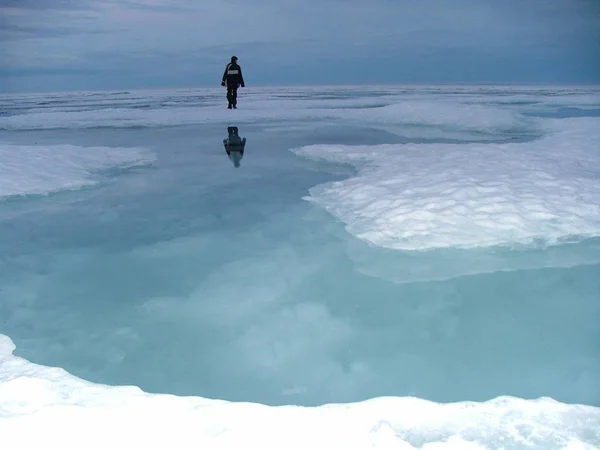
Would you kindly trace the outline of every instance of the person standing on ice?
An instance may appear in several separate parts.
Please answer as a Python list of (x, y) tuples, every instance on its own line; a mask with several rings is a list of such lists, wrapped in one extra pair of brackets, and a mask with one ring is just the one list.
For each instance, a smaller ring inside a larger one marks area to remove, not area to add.
[(222, 79), (221, 86), (226, 86), (227, 88), (228, 109), (237, 109), (237, 89), (240, 87), (246, 87), (243, 79), (241, 67), (237, 63), (238, 58), (235, 56), (231, 56), (231, 62), (226, 67)]

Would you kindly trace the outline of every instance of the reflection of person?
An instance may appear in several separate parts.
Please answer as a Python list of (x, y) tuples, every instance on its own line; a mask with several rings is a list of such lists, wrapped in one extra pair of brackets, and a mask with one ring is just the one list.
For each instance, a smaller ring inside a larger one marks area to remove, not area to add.
[(238, 134), (238, 127), (228, 127), (228, 138), (223, 140), (226, 152), (228, 156), (233, 163), (236, 168), (240, 167), (240, 162), (243, 157), (246, 142), (246, 138), (240, 138)]
[(237, 57), (232, 55), (231, 61), (226, 67), (222, 79), (221, 86), (227, 86), (228, 109), (237, 109), (237, 90), (240, 86), (245, 88), (245, 84), (243, 79), (241, 67), (237, 63)]
[(234, 167), (239, 168), (240, 166), (240, 162), (243, 157), (243, 152), (233, 151), (232, 150), (229, 154), (230, 161), (231, 159), (232, 163), (233, 161)]

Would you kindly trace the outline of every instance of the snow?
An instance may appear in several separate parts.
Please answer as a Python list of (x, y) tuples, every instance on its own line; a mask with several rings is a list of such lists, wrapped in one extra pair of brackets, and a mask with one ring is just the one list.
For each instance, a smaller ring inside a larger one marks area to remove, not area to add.
[(334, 404), (315, 407), (270, 407), (265, 405), (146, 393), (135, 387), (112, 387), (83, 381), (61, 369), (34, 364), (13, 355), (15, 346), (8, 337), (0, 335), (0, 433), (4, 447), (13, 450), (51, 447), (65, 450), (76, 449), (138, 448), (217, 449), (303, 449), (310, 448), (345, 449), (480, 449), (503, 448), (592, 449), (600, 445), (600, 408), (563, 404), (548, 398), (527, 401), (515, 398), (501, 397), (482, 403), (468, 402), (441, 404), (414, 398), (379, 398), (352, 404)]

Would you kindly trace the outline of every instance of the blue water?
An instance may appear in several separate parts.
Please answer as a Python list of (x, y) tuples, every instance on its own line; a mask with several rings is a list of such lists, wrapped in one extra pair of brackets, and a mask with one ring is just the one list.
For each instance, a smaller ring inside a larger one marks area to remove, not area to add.
[[(322, 143), (366, 144), (449, 141), (440, 136), (391, 134), (380, 129), (324, 122), (277, 130), (277, 120), (236, 122), (233, 115), (229, 122), (123, 128), (7, 129), (0, 132), (0, 141), (26, 145), (74, 144), (148, 148), (158, 156), (152, 166), (102, 171), (97, 184), (78, 190), (0, 200), (0, 332), (14, 339), (17, 354), (38, 363), (61, 367), (82, 378), (101, 383), (138, 386), (147, 391), (276, 404), (315, 404), (356, 401), (378, 396), (414, 396), (444, 402), (466, 400), (483, 401), (503, 394), (533, 399), (545, 395), (564, 402), (600, 405), (600, 251), (598, 238), (551, 248), (479, 249), (408, 253), (373, 247), (346, 233), (343, 223), (303, 199), (312, 186), (352, 175), (354, 168), (301, 161), (289, 148)], [(248, 143), (240, 168), (235, 169), (221, 146), (228, 125), (237, 125)], [(496, 141), (535, 139), (536, 129), (509, 136), (504, 129)], [(537, 115), (553, 117), (565, 116), (558, 106)], [(28, 111), (23, 106), (3, 109), (13, 116)], [(110, 99), (111, 108), (120, 108), (119, 99)], [(66, 99), (65, 111), (76, 107)], [(155, 99), (146, 100), (160, 111)], [(97, 108), (84, 102), (81, 108)]]

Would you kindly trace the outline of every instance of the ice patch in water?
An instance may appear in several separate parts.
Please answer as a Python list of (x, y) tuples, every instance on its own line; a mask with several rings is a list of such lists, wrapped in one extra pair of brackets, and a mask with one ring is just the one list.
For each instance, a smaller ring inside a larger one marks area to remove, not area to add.
[(591, 449), (600, 446), (600, 408), (563, 404), (548, 398), (525, 400), (509, 397), (499, 397), (484, 403), (468, 402), (441, 404), (410, 397), (400, 398), (378, 398), (358, 403), (325, 405), (317, 407), (271, 407), (259, 404), (227, 402), (196, 397), (179, 397), (171, 395), (148, 394), (135, 387), (114, 387), (86, 382), (61, 369), (34, 364), (13, 355), (15, 347), (10, 338), (0, 334), (0, 436), (5, 447), (15, 450), (59, 446), (63, 450), (80, 449), (83, 441), (88, 449), (125, 448), (230, 449), (234, 448), (289, 449), (323, 448), (334, 449), (483, 449), (502, 448)]
[(38, 194), (47, 194), (63, 190), (70, 190), (97, 183), (97, 173), (102, 170), (112, 168), (127, 168), (150, 163), (155, 160), (155, 155), (142, 148), (83, 147), (70, 145), (34, 146), (0, 144), (0, 198), (10, 196)]
[(399, 250), (417, 250), (454, 247), (464, 248), (510, 244), (556, 243), (562, 240), (600, 235), (600, 119), (596, 118), (545, 120), (549, 135), (534, 142), (514, 144), (419, 144), (367, 146), (318, 145), (292, 149), (297, 155), (312, 159), (354, 165), (358, 171), (355, 177), (314, 187), (306, 199), (321, 206), (344, 222), (352, 235), (376, 245)]

